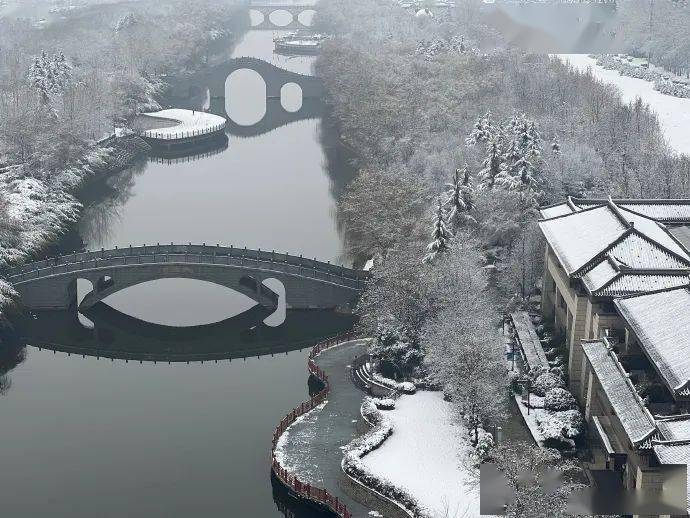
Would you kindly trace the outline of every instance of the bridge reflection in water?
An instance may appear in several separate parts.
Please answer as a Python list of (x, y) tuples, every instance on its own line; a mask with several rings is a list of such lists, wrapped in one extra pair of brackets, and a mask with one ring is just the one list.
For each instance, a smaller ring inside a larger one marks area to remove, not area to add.
[(145, 362), (197, 362), (226, 360), (284, 353), (309, 347), (322, 340), (350, 329), (356, 320), (354, 316), (327, 310), (287, 310), (285, 321), (279, 327), (270, 327), (262, 322), (272, 311), (258, 305), (241, 314), (217, 323), (199, 326), (179, 327), (150, 323), (125, 314), (101, 302), (81, 313), (93, 323), (93, 329), (86, 328), (79, 320), (77, 310), (35, 312), (20, 319), (16, 324), (21, 343), (55, 351), (94, 357)]

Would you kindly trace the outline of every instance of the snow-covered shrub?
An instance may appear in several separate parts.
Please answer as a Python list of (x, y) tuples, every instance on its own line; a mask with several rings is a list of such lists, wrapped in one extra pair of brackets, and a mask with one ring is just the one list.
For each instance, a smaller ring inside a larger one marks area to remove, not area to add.
[(387, 378), (377, 373), (373, 373), (372, 376), (375, 381), (380, 384), (395, 390), (398, 390), (406, 394), (414, 394), (416, 391), (416, 386), (411, 382), (398, 382), (389, 378)]
[(557, 387), (547, 391), (544, 400), (544, 408), (548, 410), (557, 411), (562, 411), (576, 408), (577, 403), (573, 395), (567, 390), (563, 388)]
[(544, 445), (562, 450), (567, 449), (572, 449), (575, 445), (574, 439), (581, 435), (584, 430), (584, 422), (580, 413), (578, 410), (573, 409), (560, 412), (555, 412), (549, 411), (545, 413), (538, 415), (536, 419), (540, 432), (544, 439)]
[(480, 462), (487, 458), (491, 449), (495, 445), (493, 435), (482, 428), (479, 428), (479, 433), (477, 443), (474, 450), (474, 454), (477, 460)]
[(683, 98), (690, 98), (690, 85), (675, 83), (669, 80), (666, 80), (662, 78), (654, 82), (654, 89), (658, 91), (663, 94)]
[(558, 357), (559, 353), (558, 349), (551, 347), (544, 347), (544, 351), (545, 355), (549, 361), (553, 360)]
[(607, 55), (597, 57), (597, 64), (606, 69), (613, 70), (617, 70), (621, 75), (645, 80), (654, 83), (654, 89), (663, 94), (683, 98), (690, 98), (690, 85), (675, 83), (669, 79), (669, 76), (657, 70), (652, 70), (638, 65), (634, 65), (625, 61)]
[(564, 389), (565, 385), (561, 378), (549, 372), (543, 372), (536, 377), (531, 387), (532, 392), (540, 396), (544, 396), (548, 390), (559, 387)]
[(375, 398), (372, 400), (378, 410), (391, 410), (395, 408), (395, 400), (391, 398)]
[(565, 377), (566, 372), (564, 366), (555, 366), (557, 367), (553, 367), (548, 371), (552, 374), (556, 376), (561, 379), (564, 379)]

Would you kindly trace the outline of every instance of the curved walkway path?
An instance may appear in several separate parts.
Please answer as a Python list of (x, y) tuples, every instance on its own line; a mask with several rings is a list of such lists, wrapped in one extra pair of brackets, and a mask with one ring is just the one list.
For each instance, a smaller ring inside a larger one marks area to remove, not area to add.
[(361, 417), (360, 408), (364, 395), (351, 380), (350, 371), (350, 364), (355, 357), (366, 353), (366, 340), (355, 340), (324, 351), (315, 360), (317, 364), (329, 377), (331, 389), (326, 406), (310, 413), (290, 427), (282, 449), (283, 457), (282, 464), (290, 470), (298, 474), (300, 479), (324, 488), (344, 502), (354, 518), (370, 518), (369, 512), (374, 509), (388, 518), (396, 518), (404, 516), (401, 512), (389, 504), (378, 499), (354, 483), (342, 472), (341, 463), (343, 455), (342, 449), (355, 438), (366, 431), (366, 425)]

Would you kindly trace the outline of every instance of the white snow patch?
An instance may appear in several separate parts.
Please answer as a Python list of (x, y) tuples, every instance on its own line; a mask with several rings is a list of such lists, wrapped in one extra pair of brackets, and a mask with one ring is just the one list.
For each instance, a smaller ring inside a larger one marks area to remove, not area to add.
[(297, 418), (281, 435), (278, 440), (274, 452), (275, 458), (282, 467), (291, 471), (295, 471), (297, 467), (289, 464), (286, 449), (290, 435), (291, 428), (295, 425), (309, 419), (315, 419), (318, 412), (324, 408), (328, 401), (327, 399), (325, 401), (308, 412)]
[(648, 104), (657, 115), (664, 134), (669, 144), (676, 152), (690, 155), (690, 103), (690, 99), (677, 97), (663, 94), (654, 89), (654, 84), (645, 80), (620, 75), (616, 70), (607, 70), (597, 65), (595, 59), (583, 54), (562, 54), (557, 56), (568, 63), (581, 72), (590, 68), (594, 77), (606, 83), (614, 85), (619, 89), (623, 102), (634, 102), (638, 97)]
[(443, 393), (422, 391), (412, 396), (405, 396), (396, 401), (396, 409), (385, 413), (392, 423), (394, 432), (380, 447), (362, 458), (362, 462), (375, 474), (404, 489), (417, 499), (421, 505), (429, 510), (432, 515), (439, 514), (450, 518), (479, 516), (479, 491), (466, 467), (466, 460), (472, 449), (466, 439), (468, 433), (461, 424), (454, 420), (450, 403), (443, 400)]

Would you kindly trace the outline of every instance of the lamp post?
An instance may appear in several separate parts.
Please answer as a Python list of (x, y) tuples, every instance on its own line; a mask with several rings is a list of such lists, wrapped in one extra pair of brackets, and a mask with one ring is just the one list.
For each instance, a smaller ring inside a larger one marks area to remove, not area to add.
[(524, 386), (527, 392), (527, 403), (526, 401), (527, 409), (527, 415), (531, 414), (530, 413), (530, 391), (532, 380), (528, 377), (525, 376), (516, 380), (516, 383), (522, 386)]

